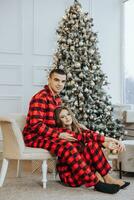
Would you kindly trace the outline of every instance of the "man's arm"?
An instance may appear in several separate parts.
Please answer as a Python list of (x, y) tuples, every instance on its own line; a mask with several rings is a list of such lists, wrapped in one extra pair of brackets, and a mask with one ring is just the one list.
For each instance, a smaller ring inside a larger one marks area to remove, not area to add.
[(47, 118), (46, 114), (47, 116), (46, 108), (47, 110), (46, 105), (47, 105), (46, 103), (46, 99), (44, 98), (38, 99), (40, 98), (35, 98), (31, 101), (30, 105), (29, 114), (28, 119), (29, 117), (29, 122), (31, 127), (31, 131), (32, 129), (33, 131), (38, 133), (40, 135), (47, 137), (51, 136), (56, 137), (58, 136), (57, 130), (56, 132), (53, 128), (48, 127), (44, 122), (45, 121), (43, 120)]

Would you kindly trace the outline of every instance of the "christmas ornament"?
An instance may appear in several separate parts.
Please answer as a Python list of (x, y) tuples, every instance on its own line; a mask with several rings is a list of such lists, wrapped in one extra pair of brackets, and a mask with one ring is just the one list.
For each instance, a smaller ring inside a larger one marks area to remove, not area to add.
[(65, 95), (64, 98), (65, 101), (69, 101), (67, 100), (69, 99), (67, 95)]
[(88, 71), (89, 70), (87, 66), (85, 66), (84, 69), (84, 71)]
[(72, 78), (72, 74), (69, 72), (67, 75), (68, 78)]
[(80, 68), (81, 64), (78, 62), (76, 62), (75, 65), (76, 68)]
[(79, 75), (80, 78), (83, 78), (84, 76), (85, 75), (81, 72)]
[(84, 92), (88, 93), (86, 92), (90, 91), (86, 88), (84, 90)]

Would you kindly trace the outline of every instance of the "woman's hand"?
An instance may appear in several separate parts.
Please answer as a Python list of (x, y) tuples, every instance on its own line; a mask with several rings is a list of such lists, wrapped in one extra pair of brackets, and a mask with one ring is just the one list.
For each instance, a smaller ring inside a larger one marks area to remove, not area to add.
[(119, 140), (118, 147), (118, 152), (121, 152), (126, 151), (125, 145), (120, 141)]
[(104, 141), (103, 146), (111, 150), (116, 150), (114, 151), (121, 152), (126, 151), (125, 145), (120, 141), (116, 139), (108, 137), (105, 137), (105, 143)]
[(121, 141), (111, 138), (113, 140), (110, 140), (118, 146), (117, 151), (120, 152), (126, 151), (125, 145), (121, 142), (123, 141)]
[(105, 142), (102, 144), (104, 147), (109, 149), (110, 150), (117, 150), (118, 149), (118, 145), (114, 142), (110, 141), (106, 141), (108, 142)]
[(77, 141), (77, 139), (75, 138), (70, 134), (66, 132), (63, 132), (59, 134), (59, 138), (64, 139), (68, 140), (66, 141), (72, 141), (70, 142)]

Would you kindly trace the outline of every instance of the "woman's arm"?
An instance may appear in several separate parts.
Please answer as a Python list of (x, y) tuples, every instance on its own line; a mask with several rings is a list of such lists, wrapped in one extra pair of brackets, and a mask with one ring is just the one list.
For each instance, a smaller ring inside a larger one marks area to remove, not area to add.
[(100, 134), (100, 133), (94, 131), (87, 129), (89, 130), (83, 130), (83, 135), (84, 139), (83, 137), (84, 141), (84, 142), (88, 142), (90, 138), (91, 140), (92, 138), (92, 140), (101, 144), (104, 143), (105, 139), (105, 136)]
[(90, 139), (95, 140), (93, 141), (97, 142), (103, 146), (111, 150), (115, 150), (119, 152), (125, 151), (126, 149), (125, 150), (125, 145), (120, 141), (114, 138), (108, 137), (105, 136), (100, 134), (97, 132), (96, 132), (89, 130), (84, 130), (83, 133), (83, 138), (84, 142), (86, 142)]

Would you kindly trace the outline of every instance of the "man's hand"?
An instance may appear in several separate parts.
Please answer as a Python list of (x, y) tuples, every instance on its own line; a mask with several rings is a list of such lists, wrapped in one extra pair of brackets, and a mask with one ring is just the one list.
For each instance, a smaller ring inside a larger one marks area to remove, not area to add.
[(59, 134), (59, 138), (64, 139), (68, 140), (66, 141), (72, 141), (70, 142), (77, 141), (77, 139), (75, 138), (70, 134), (66, 132), (63, 132)]

